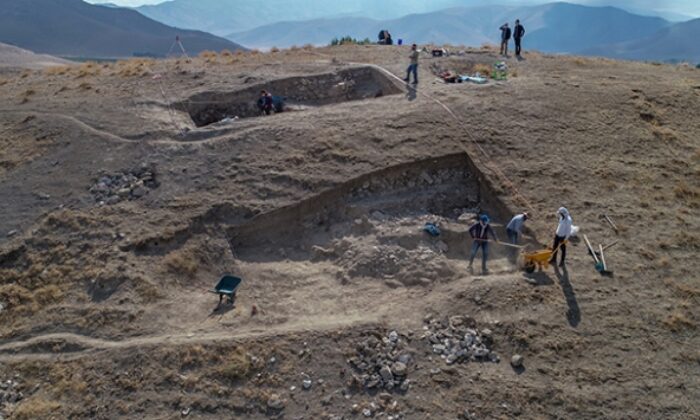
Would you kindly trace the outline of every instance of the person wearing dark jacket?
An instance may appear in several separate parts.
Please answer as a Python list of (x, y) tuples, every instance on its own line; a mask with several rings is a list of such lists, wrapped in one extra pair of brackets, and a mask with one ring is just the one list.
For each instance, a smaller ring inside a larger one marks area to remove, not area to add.
[(273, 109), (273, 100), (272, 95), (264, 90), (262, 90), (260, 96), (258, 100), (257, 105), (261, 112), (267, 115), (270, 115)]
[(482, 251), (482, 272), (488, 272), (486, 265), (488, 255), (488, 247), (489, 235), (498, 243), (498, 239), (494, 231), (489, 224), (490, 220), (488, 216), (484, 214), (479, 217), (479, 222), (473, 225), (469, 229), (469, 233), (473, 241), (470, 258), (469, 267), (471, 270), (473, 263), (473, 261), (480, 247)]
[(522, 39), (525, 34), (525, 28), (521, 25), (519, 20), (516, 20), (515, 25), (513, 32), (513, 36), (515, 44), (515, 51), (516, 57), (521, 57), (521, 45)]
[(506, 23), (500, 27), (501, 35), (501, 45), (500, 54), (504, 56), (508, 56), (508, 44), (512, 34), (511, 30), (507, 23)]

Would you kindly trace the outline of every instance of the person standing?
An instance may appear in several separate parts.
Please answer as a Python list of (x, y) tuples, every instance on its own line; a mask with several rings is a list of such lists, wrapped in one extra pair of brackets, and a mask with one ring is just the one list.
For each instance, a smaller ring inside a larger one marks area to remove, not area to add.
[(273, 102), (272, 95), (265, 90), (262, 90), (259, 97), (257, 105), (261, 112), (267, 115), (271, 114), (273, 107)]
[(469, 267), (470, 270), (480, 247), (482, 251), (482, 270), (485, 274), (488, 271), (486, 265), (488, 257), (488, 248), (489, 236), (493, 237), (493, 239), (498, 243), (498, 239), (490, 224), (490, 219), (486, 214), (482, 214), (479, 219), (479, 222), (476, 223), (469, 228), (469, 233), (473, 241), (470, 258)]
[(510, 242), (514, 245), (518, 244), (519, 237), (522, 236), (522, 229), (525, 222), (529, 217), (528, 213), (524, 212), (526, 213), (519, 214), (513, 217), (506, 227), (506, 232)]
[(501, 43), (500, 54), (507, 57), (508, 53), (508, 44), (512, 34), (511, 30), (507, 23), (503, 23), (505, 24), (500, 27), (501, 33)]
[(519, 20), (515, 20), (515, 26), (513, 30), (513, 36), (515, 44), (515, 51), (516, 57), (521, 58), (521, 45), (522, 39), (525, 34), (525, 28), (521, 25)]
[(553, 265), (556, 264), (556, 260), (558, 251), (561, 250), (561, 258), (560, 267), (565, 267), (566, 251), (566, 243), (572, 232), (573, 222), (569, 212), (565, 207), (560, 207), (557, 213), (559, 219), (559, 223), (556, 231), (552, 248), (553, 252), (549, 263)]
[(410, 64), (407, 69), (407, 75), (404, 81), (409, 84), (411, 72), (413, 74), (414, 80), (413, 84), (418, 84), (418, 62), (420, 53), (417, 49), (417, 45), (413, 44), (411, 48), (411, 53), (409, 57), (410, 59)]

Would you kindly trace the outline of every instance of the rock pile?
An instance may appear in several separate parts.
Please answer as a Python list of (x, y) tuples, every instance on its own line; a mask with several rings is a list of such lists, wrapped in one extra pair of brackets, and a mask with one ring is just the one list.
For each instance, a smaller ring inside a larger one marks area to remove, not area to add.
[(147, 165), (142, 165), (137, 168), (113, 174), (104, 174), (99, 177), (89, 191), (93, 194), (95, 201), (103, 205), (105, 204), (110, 205), (118, 203), (124, 200), (133, 200), (138, 199), (149, 193), (151, 189), (156, 189), (159, 185), (157, 181), (154, 169)]
[(0, 382), (0, 419), (2, 416), (2, 411), (5, 406), (11, 404), (15, 404), (22, 400), (24, 397), (23, 393), (19, 390), (20, 386), (18, 382), (13, 380), (5, 380)]
[(421, 338), (425, 340), (431, 345), (433, 353), (439, 355), (448, 365), (472, 361), (491, 362), (498, 363), (500, 360), (497, 354), (490, 349), (493, 343), (492, 330), (486, 329), (478, 330), (474, 320), (466, 316), (454, 316), (442, 318), (425, 317), (424, 333)]
[(355, 372), (352, 379), (353, 385), (358, 388), (369, 390), (405, 391), (409, 389), (410, 384), (407, 378), (411, 357), (407, 347), (408, 343), (407, 339), (395, 331), (391, 331), (385, 336), (371, 336), (357, 345), (355, 349), (355, 356), (348, 359), (348, 363), (354, 368)]

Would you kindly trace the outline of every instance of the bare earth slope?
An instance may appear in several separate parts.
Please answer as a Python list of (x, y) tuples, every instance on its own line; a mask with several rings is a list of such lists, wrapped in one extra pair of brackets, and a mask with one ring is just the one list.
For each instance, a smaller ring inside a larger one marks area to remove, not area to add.
[[(464, 56), (422, 60), (418, 91), (401, 84), (407, 49), (347, 46), (178, 61), (134, 61), (6, 75), (0, 81), (0, 340), (0, 415), (12, 418), (364, 418), (613, 418), (689, 419), (700, 415), (699, 265), (700, 135), (700, 71), (691, 68), (528, 54), (523, 62), (509, 61), (511, 78), (481, 86), (436, 82), (432, 66), (464, 71), (499, 61), (491, 50), (471, 50)], [(530, 250), (550, 241), (556, 222), (553, 212), (564, 204), (594, 245), (619, 242), (604, 253), (613, 277), (599, 276), (581, 241), (570, 244), (567, 268), (526, 274), (519, 270), (510, 248), (492, 244), (488, 273), (467, 269), (467, 228), (474, 211), (488, 211), (502, 239), (509, 216), (527, 208), (534, 216), (525, 242)], [(286, 96), (291, 111), (262, 118), (249, 109), (261, 87)], [(208, 291), (224, 271), (245, 278), (234, 305), (215, 306), (219, 298)], [(422, 232), (425, 222), (439, 222), (439, 238)], [(599, 217), (605, 213), (616, 222), (618, 235)], [(515, 368), (509, 363), (515, 354), (524, 356), (524, 365)], [(448, 361), (449, 348), (465, 350)]]
[(41, 69), (54, 66), (70, 65), (70, 61), (47, 55), (37, 54), (11, 45), (0, 43), (0, 68), (9, 69)]

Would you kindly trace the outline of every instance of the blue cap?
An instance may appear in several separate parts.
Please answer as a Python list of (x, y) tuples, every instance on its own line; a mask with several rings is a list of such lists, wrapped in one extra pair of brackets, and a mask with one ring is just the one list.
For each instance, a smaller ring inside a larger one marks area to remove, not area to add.
[(486, 224), (490, 222), (488, 215), (484, 214), (483, 213), (480, 217), (480, 220)]

